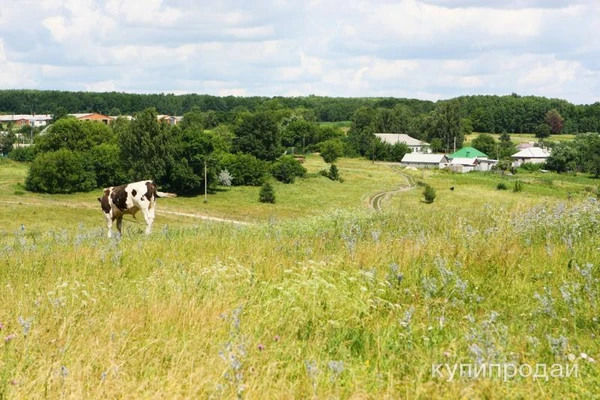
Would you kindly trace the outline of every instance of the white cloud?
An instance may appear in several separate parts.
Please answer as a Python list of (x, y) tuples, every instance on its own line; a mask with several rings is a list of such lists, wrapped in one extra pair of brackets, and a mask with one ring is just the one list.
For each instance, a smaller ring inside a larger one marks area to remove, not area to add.
[(392, 96), (436, 99), (476, 93), (507, 94), (513, 92), (566, 98), (575, 102), (600, 101), (600, 37), (596, 34), (600, 21), (600, 3), (594, 0), (354, 0), (311, 0), (307, 2), (272, 0), (245, 2), (238, 0), (217, 0), (210, 2), (196, 2), (189, 0), (24, 0), (17, 2), (0, 0), (0, 88), (27, 87), (51, 89), (187, 93), (196, 92), (224, 95), (268, 95)]

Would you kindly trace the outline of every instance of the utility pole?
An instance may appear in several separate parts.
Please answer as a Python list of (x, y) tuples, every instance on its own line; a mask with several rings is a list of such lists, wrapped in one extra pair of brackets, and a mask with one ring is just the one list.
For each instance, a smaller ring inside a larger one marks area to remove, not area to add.
[(454, 152), (456, 152), (456, 135), (454, 138)]
[(207, 162), (205, 158), (204, 163), (204, 182), (205, 196), (204, 203), (207, 203), (208, 199), (207, 201)]

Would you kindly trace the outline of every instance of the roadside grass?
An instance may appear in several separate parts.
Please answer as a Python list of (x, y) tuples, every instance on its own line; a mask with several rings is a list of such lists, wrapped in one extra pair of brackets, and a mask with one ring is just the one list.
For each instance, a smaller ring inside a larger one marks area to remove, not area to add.
[[(249, 204), (238, 206), (255, 211), (259, 225), (244, 226), (159, 216), (152, 235), (145, 236), (141, 227), (128, 223), (123, 239), (106, 239), (94, 193), (63, 196), (13, 195), (21, 167), (8, 174), (0, 164), (0, 200), (27, 198), (38, 205), (10, 204), (0, 214), (0, 283), (0, 397), (13, 398), (382, 398), (499, 398), (594, 397), (600, 380), (597, 364), (600, 359), (599, 327), (600, 203), (582, 192), (595, 180), (551, 175), (552, 186), (533, 173), (506, 177), (489, 174), (450, 174), (440, 171), (402, 171), (437, 188), (438, 197), (432, 205), (421, 203), (421, 188), (390, 197), (381, 214), (364, 209), (365, 200), (380, 189), (395, 189), (405, 181), (387, 166), (360, 160), (341, 160), (340, 168), (346, 182), (330, 188), (314, 177), (289, 186), (278, 185), (281, 207), (288, 200), (291, 208), (262, 216)], [(483, 363), (524, 365), (553, 364), (578, 368), (578, 377), (546, 377), (485, 378), (449, 377), (446, 367), (441, 377), (432, 374), (432, 364), (477, 366)], [(498, 181), (519, 179), (526, 183), (521, 193), (494, 190)], [(174, 199), (161, 202), (159, 207), (187, 208), (194, 199)], [(312, 173), (325, 166), (316, 156), (305, 164)], [(229, 193), (225, 191), (209, 198), (209, 204)], [(240, 192), (228, 198), (230, 202), (242, 201)], [(89, 200), (94, 206), (79, 208)]]

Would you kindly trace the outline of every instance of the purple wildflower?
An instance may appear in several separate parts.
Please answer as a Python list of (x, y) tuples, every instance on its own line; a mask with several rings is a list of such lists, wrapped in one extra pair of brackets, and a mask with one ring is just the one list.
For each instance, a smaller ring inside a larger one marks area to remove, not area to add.
[(265, 349), (265, 346), (263, 344), (259, 344), (258, 347), (259, 351), (261, 351)]
[(16, 334), (12, 333), (5, 337), (5, 343), (9, 343), (11, 341), (16, 338)]

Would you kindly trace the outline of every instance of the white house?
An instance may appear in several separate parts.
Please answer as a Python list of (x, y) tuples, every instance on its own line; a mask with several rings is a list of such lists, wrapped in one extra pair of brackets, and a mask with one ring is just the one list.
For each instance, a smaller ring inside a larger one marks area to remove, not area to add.
[(393, 145), (397, 143), (404, 143), (411, 149), (412, 153), (425, 154), (431, 153), (431, 151), (429, 143), (424, 142), (405, 134), (395, 133), (375, 133), (375, 136), (381, 139), (384, 143), (388, 143)]
[(408, 153), (404, 155), (401, 161), (402, 166), (403, 165), (421, 169), (434, 168), (443, 168), (447, 167), (449, 163), (449, 159), (443, 154), (426, 154), (412, 153)]
[(518, 167), (525, 163), (529, 163), (538, 164), (545, 163), (550, 154), (548, 150), (537, 147), (531, 147), (522, 150), (514, 154), (510, 157), (514, 160), (512, 164), (514, 167)]
[(8, 114), (6, 115), (0, 115), (0, 124), (12, 122), (14, 125), (19, 126), (27, 125), (35, 127), (44, 126), (48, 124), (52, 119), (52, 115), (46, 114)]
[(474, 171), (479, 165), (480, 160), (476, 158), (453, 158), (449, 164), (449, 169), (454, 172), (463, 173)]

